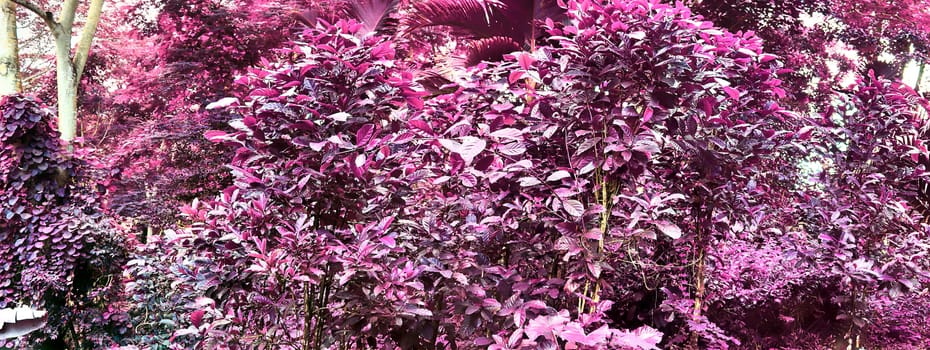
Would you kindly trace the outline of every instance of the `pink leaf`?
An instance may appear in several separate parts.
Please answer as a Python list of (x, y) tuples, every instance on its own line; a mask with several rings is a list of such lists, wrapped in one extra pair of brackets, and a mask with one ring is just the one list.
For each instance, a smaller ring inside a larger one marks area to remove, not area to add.
[(740, 48), (736, 50), (739, 53), (750, 57), (754, 57), (758, 55), (756, 52), (747, 48)]
[(764, 63), (777, 59), (778, 57), (774, 55), (768, 54), (764, 54), (760, 55), (760, 62)]
[(438, 142), (445, 148), (449, 151), (454, 153), (458, 153), (462, 147), (463, 146), (459, 143), (453, 140), (445, 139), (439, 139)]
[(576, 200), (567, 200), (563, 201), (563, 205), (567, 213), (572, 216), (577, 217), (581, 217), (584, 212), (584, 205), (580, 201)]
[(606, 325), (602, 326), (589, 334), (585, 334), (584, 330), (580, 323), (572, 322), (565, 326), (565, 327), (559, 337), (568, 342), (572, 342), (588, 346), (607, 345), (605, 343), (610, 334), (610, 330)]
[(519, 183), (521, 187), (528, 187), (537, 185), (541, 183), (537, 178), (530, 176), (526, 177), (523, 177), (519, 179)]
[(386, 41), (371, 50), (371, 54), (373, 58), (378, 59), (385, 59), (389, 60), (394, 58), (395, 50), (391, 46), (391, 42)]
[(513, 156), (521, 155), (526, 152), (526, 146), (521, 142), (517, 141), (501, 145), (498, 147), (498, 151), (506, 155)]
[(421, 308), (415, 305), (408, 305), (406, 306), (405, 307), (405, 312), (413, 315), (425, 317), (432, 317), (433, 313), (429, 310), (427, 309)]
[(731, 99), (738, 100), (740, 96), (740, 92), (737, 90), (733, 88), (729, 87), (723, 87), (723, 90)]
[(268, 88), (260, 88), (253, 90), (250, 95), (250, 96), (271, 97), (276, 97), (280, 95), (280, 92), (274, 89)]
[(390, 248), (392, 248), (396, 247), (396, 243), (395, 239), (393, 235), (388, 235), (379, 239), (380, 243)]
[(677, 239), (682, 236), (682, 232), (680, 228), (676, 225), (668, 221), (659, 221), (654, 223), (660, 231), (664, 234), (668, 236), (673, 239)]
[(539, 316), (530, 320), (524, 330), (524, 331), (528, 338), (534, 339), (540, 336), (544, 336), (548, 338), (552, 337), (553, 335), (561, 333), (565, 325), (568, 321), (567, 312), (566, 313), (552, 316)]
[(811, 136), (814, 129), (814, 127), (812, 126), (806, 126), (802, 128), (796, 134), (798, 139), (802, 140), (806, 140), (810, 139)]
[(492, 132), (491, 135), (492, 136), (505, 139), (516, 140), (520, 140), (523, 133), (519, 129), (511, 128), (505, 128)]
[(193, 325), (199, 328), (201, 324), (205, 313), (205, 309), (198, 309), (200, 310), (193, 311), (190, 315), (190, 319)]
[(210, 141), (213, 142), (221, 142), (227, 135), (227, 133), (222, 131), (215, 130), (211, 130), (204, 133), (204, 137)]
[(344, 122), (348, 120), (351, 116), (349, 113), (343, 112), (338, 112), (328, 116), (328, 118), (332, 119), (339, 122)]
[(440, 139), (439, 142), (445, 148), (454, 153), (458, 153), (467, 164), (470, 164), (476, 156), (480, 154), (486, 147), (486, 141), (472, 136), (461, 137), (462, 143), (460, 143), (446, 139)]
[(563, 170), (559, 170), (554, 172), (548, 177), (546, 179), (547, 182), (557, 181), (571, 176), (571, 174), (567, 171)]
[(529, 70), (532, 65), (536, 60), (532, 56), (531, 54), (523, 52), (524, 53), (519, 53), (517, 56), (518, 62), (520, 67), (525, 70)]
[(435, 133), (434, 132), (430, 125), (425, 121), (421, 120), (410, 120), (409, 122), (408, 120), (408, 125), (413, 128), (421, 130), (431, 135)]
[(646, 107), (642, 120), (644, 123), (649, 122), (652, 118), (654, 112), (652, 108), (650, 107)]
[(224, 108), (228, 107), (235, 104), (239, 104), (239, 99), (234, 97), (226, 97), (212, 103), (208, 104), (205, 108), (209, 110)]
[(648, 326), (642, 326), (630, 332), (617, 332), (612, 339), (611, 344), (631, 348), (636, 348), (646, 350), (657, 349), (657, 345), (662, 341), (663, 335), (661, 332)]
[(486, 141), (478, 138), (469, 136), (464, 136), (466, 137), (462, 137), (462, 150), (458, 153), (469, 163), (486, 148)]
[(365, 145), (369, 140), (373, 134), (374, 126), (371, 124), (364, 124), (356, 133), (356, 146), (360, 147)]

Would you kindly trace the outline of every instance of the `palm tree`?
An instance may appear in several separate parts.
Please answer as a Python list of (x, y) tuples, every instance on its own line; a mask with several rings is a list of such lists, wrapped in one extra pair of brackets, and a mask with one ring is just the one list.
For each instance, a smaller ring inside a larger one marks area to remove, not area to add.
[(329, 0), (316, 4), (324, 10), (322, 14), (316, 9), (311, 9), (294, 14), (297, 20), (308, 26), (314, 26), (320, 14), (326, 19), (332, 21), (344, 15), (354, 19), (363, 26), (357, 34), (363, 36), (373, 33), (387, 34), (393, 33), (398, 22), (391, 16), (397, 12), (399, 0), (359, 0), (346, 2), (335, 0)]
[(565, 13), (555, 0), (425, 0), (412, 4), (412, 10), (403, 20), (409, 32), (428, 27), (448, 27), (453, 35), (466, 40), (469, 46), (466, 53), (464, 63), (469, 66), (484, 61), (500, 60), (504, 54), (522, 49), (535, 50), (536, 41), (544, 35), (538, 25), (547, 18), (558, 21), (565, 17)]

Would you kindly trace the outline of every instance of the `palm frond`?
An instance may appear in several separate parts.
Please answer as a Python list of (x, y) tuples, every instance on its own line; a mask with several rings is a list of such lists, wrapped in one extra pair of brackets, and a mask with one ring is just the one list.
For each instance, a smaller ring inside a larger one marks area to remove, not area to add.
[(565, 10), (559, 6), (557, 0), (427, 0), (413, 6), (413, 11), (406, 19), (406, 25), (412, 30), (433, 26), (448, 26), (454, 35), (468, 39), (482, 39), (498, 37), (506, 37), (519, 44), (532, 47), (536, 40), (543, 35), (544, 31), (538, 29), (538, 24), (548, 18), (558, 21), (566, 19)]
[(500, 32), (491, 27), (492, 18), (499, 16), (503, 6), (499, 0), (427, 0), (413, 5), (412, 11), (405, 19), (405, 24), (411, 31), (427, 27), (440, 26), (446, 26), (459, 33), (464, 33), (473, 38), (480, 38), (494, 36)]
[(348, 11), (348, 5), (343, 0), (326, 0), (316, 2), (304, 9), (291, 11), (291, 15), (296, 19), (298, 23), (310, 27), (315, 27), (319, 22), (334, 23), (344, 16)]
[(498, 61), (502, 60), (504, 55), (521, 49), (520, 44), (514, 41), (512, 38), (504, 36), (493, 37), (478, 39), (470, 42), (464, 62), (466, 66), (472, 66), (484, 61)]
[(348, 9), (349, 15), (361, 22), (363, 26), (360, 34), (364, 35), (373, 32), (389, 33), (393, 31), (396, 26), (397, 21), (390, 16), (397, 11), (399, 0), (358, 0), (353, 2)]

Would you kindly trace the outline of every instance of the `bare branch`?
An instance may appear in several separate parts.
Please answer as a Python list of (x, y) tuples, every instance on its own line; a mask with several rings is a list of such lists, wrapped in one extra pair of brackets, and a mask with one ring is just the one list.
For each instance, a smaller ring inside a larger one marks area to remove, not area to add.
[(52, 65), (51, 67), (46, 66), (46, 68), (39, 70), (38, 70), (33, 74), (29, 76), (22, 79), (25, 84), (29, 85), (36, 81), (55, 69)]
[(77, 10), (78, 0), (65, 0), (62, 6), (61, 11), (58, 22), (61, 26), (65, 33), (63, 34), (70, 36), (74, 21), (75, 16)]
[(52, 13), (41, 8), (37, 5), (33, 3), (28, 0), (9, 0), (12, 2), (27, 9), (43, 19), (53, 34), (56, 32), (59, 26), (58, 22), (56, 22)]
[(77, 49), (74, 55), (73, 62), (76, 78), (75, 83), (80, 85), (80, 80), (87, 62), (91, 45), (94, 38), (101, 14), (104, 0), (92, 0), (87, 15), (87, 19), (83, 27), (81, 36), (79, 40)]

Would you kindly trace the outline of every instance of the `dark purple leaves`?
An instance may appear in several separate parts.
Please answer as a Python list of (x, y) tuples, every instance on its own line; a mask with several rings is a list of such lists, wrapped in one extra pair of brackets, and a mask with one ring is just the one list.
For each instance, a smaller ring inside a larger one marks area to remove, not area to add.
[[(786, 315), (797, 310), (816, 309), (821, 319), (858, 325), (878, 289), (897, 294), (919, 286), (920, 218), (910, 208), (918, 204), (920, 143), (914, 141), (919, 120), (904, 112), (913, 97), (872, 81), (836, 103), (822, 126), (782, 108), (781, 63), (762, 52), (762, 41), (750, 33), (732, 33), (692, 15), (687, 7), (650, 1), (566, 1), (565, 21), (496, 21), (546, 2), (470, 1), (428, 1), (415, 4), (409, 23), (414, 29), (441, 24), (473, 31), (469, 44), (504, 61), (456, 73), (425, 96), (414, 80), (416, 62), (404, 61), (416, 49), (375, 36), (357, 40), (358, 23), (340, 22), (308, 30), (284, 54), (242, 80), (248, 92), (232, 132), (206, 135), (238, 149), (230, 165), (236, 182), (219, 197), (184, 209), (188, 223), (166, 244), (178, 300), (209, 294), (218, 305), (194, 305), (181, 320), (210, 331), (181, 331), (209, 346), (254, 347), (254, 340), (273, 333), (282, 339), (268, 347), (303, 344), (307, 337), (326, 344), (409, 349), (466, 347), (511, 348), (651, 348), (685, 346), (692, 340), (711, 349), (754, 344), (753, 314)], [(799, 160), (816, 159), (827, 172), (799, 180)], [(495, 29), (517, 32), (543, 25), (528, 35), (484, 35)], [(857, 305), (848, 319), (833, 320), (847, 305)], [(785, 329), (800, 330), (805, 318), (798, 315)], [(533, 52), (515, 52), (529, 42)], [(542, 32), (554, 37), (532, 42)], [(887, 237), (911, 237), (891, 244)], [(632, 331), (617, 328), (646, 323)]]
[[(100, 336), (96, 327), (107, 325), (122, 327), (118, 322), (101, 319), (101, 314), (115, 314), (119, 312), (100, 306), (100, 301), (113, 302), (120, 287), (119, 278), (113, 279), (118, 274), (125, 255), (124, 239), (110, 219), (102, 215), (95, 181), (87, 176), (89, 169), (82, 153), (65, 151), (53, 123), (54, 115), (34, 100), (17, 95), (9, 95), (0, 100), (0, 148), (0, 253), (6, 260), (0, 263), (0, 307), (9, 318), (5, 318), (2, 333), (14, 337), (36, 330), (42, 330), (20, 341), (19, 346), (32, 348), (44, 340), (55, 339), (65, 326), (74, 334), (90, 337)], [(49, 311), (49, 315), (26, 315), (26, 309), (13, 310), (12, 306), (23, 305), (41, 305)]]
[(364, 124), (356, 133), (355, 138), (356, 146), (362, 147), (366, 146), (369, 140), (373, 136), (374, 126), (371, 124)]

